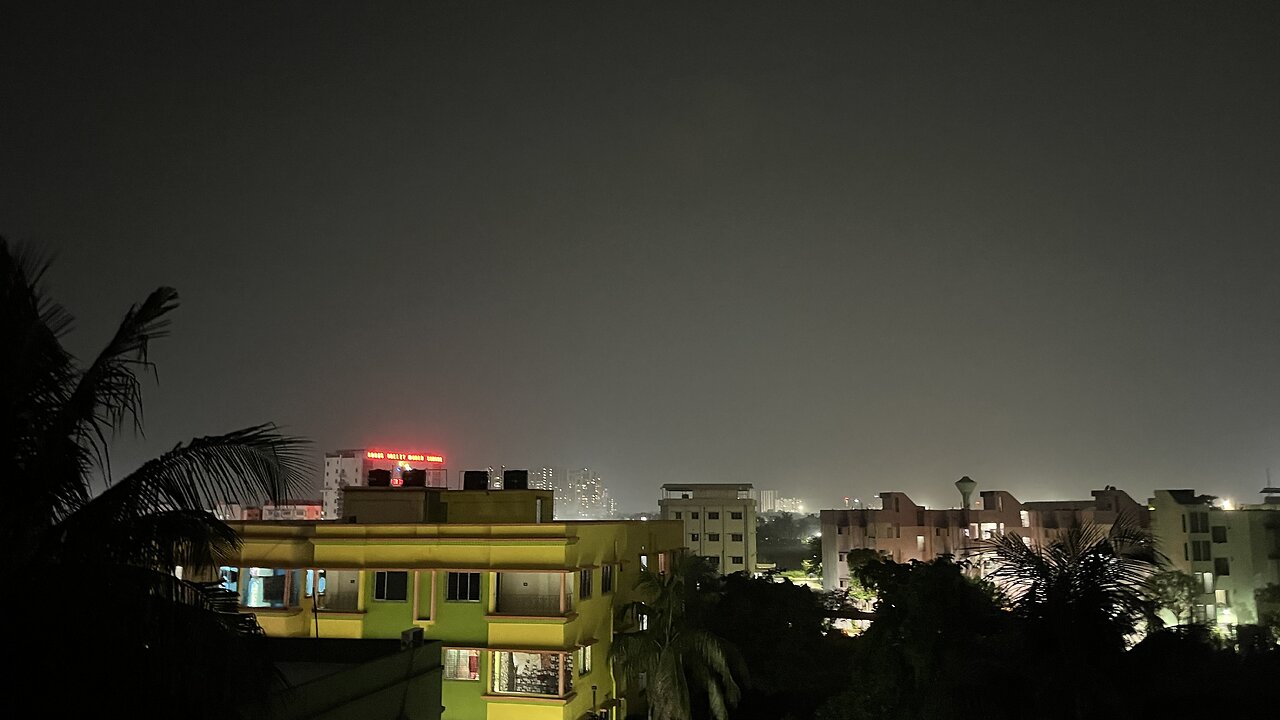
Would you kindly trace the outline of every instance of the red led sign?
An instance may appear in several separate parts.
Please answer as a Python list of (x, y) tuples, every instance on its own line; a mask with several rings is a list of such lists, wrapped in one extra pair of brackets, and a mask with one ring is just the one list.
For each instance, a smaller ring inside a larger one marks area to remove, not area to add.
[(370, 459), (381, 460), (404, 461), (414, 461), (432, 463), (443, 463), (445, 458), (441, 455), (418, 453), (392, 452), (390, 451), (366, 451), (366, 457)]

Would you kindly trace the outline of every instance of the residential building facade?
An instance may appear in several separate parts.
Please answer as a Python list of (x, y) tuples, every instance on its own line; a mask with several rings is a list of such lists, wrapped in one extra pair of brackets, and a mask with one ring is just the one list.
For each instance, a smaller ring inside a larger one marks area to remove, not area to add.
[[(930, 509), (915, 503), (903, 492), (880, 492), (880, 508), (846, 508), (820, 511), (823, 564), (823, 586), (826, 591), (845, 589), (851, 584), (847, 556), (851, 550), (871, 549), (897, 562), (928, 561), (943, 555), (964, 556), (977, 541), (1009, 532), (1017, 533), (1032, 543), (1044, 543), (1066, 528), (1091, 523), (1109, 528), (1119, 515), (1129, 514), (1140, 527), (1149, 524), (1147, 508), (1112, 486), (1093, 492), (1093, 500), (1022, 503), (1010, 493), (1002, 490), (981, 491), (977, 503), (970, 501), (976, 484), (966, 477), (955, 483), (961, 494), (960, 508)], [(975, 571), (983, 572), (980, 564)]]
[(578, 720), (596, 711), (621, 719), (625, 707), (607, 659), (617, 610), (631, 599), (639, 567), (665, 568), (682, 544), (679, 523), (610, 521), (552, 522), (552, 492), (540, 490), (452, 490), (403, 488), (348, 488), (344, 502), (345, 522), (265, 522), (232, 524), (244, 539), (237, 564), (220, 569), (223, 584), (236, 592), (270, 637), (395, 638), (408, 628), (420, 627), (427, 639), (442, 642), (444, 719), (450, 720)]
[(1272, 583), (1280, 583), (1280, 489), (1268, 488), (1263, 503), (1238, 505), (1188, 489), (1156, 490), (1151, 502), (1153, 531), (1158, 547), (1174, 567), (1195, 577), (1202, 591), (1194, 602), (1191, 620), (1195, 622), (1215, 622), (1222, 625), (1255, 624), (1261, 619), (1254, 592)]
[(700, 483), (684, 484), (674, 483), (662, 485), (662, 496), (659, 502), (659, 515), (662, 520), (677, 520), (683, 524), (683, 543), (694, 554), (704, 557), (720, 572), (726, 574), (742, 571), (754, 574), (757, 564), (756, 533), (756, 502), (751, 496), (752, 485), (748, 484), (720, 483)]

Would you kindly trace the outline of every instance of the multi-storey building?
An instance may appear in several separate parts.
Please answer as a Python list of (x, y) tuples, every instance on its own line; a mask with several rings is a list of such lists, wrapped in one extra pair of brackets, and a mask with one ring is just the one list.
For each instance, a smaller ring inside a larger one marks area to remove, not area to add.
[(763, 514), (773, 512), (777, 510), (778, 494), (776, 490), (768, 489), (752, 489), (751, 496), (756, 502), (756, 507), (758, 514)]
[(1209, 495), (1198, 495), (1191, 489), (1157, 490), (1151, 502), (1152, 524), (1158, 547), (1174, 567), (1195, 577), (1202, 591), (1193, 604), (1192, 620), (1196, 622), (1216, 622), (1223, 625), (1256, 624), (1261, 619), (1254, 592), (1272, 583), (1280, 583), (1280, 488), (1266, 488), (1264, 503), (1237, 505)]
[(578, 720), (599, 711), (620, 719), (626, 710), (608, 660), (617, 609), (630, 600), (639, 567), (665, 568), (682, 544), (679, 523), (610, 521), (552, 522), (552, 493), (542, 490), (447, 490), (415, 487), (346, 488), (343, 522), (265, 522), (232, 524), (243, 539), (237, 564), (220, 569), (223, 585), (237, 592), (269, 636), (302, 637), (393, 638), (414, 626), (442, 644), (444, 718), (458, 720)]
[(874, 550), (897, 562), (927, 561), (943, 555), (963, 556), (978, 540), (1013, 531), (1030, 541), (1043, 543), (1065, 528), (1091, 523), (1109, 527), (1119, 514), (1129, 514), (1142, 527), (1148, 524), (1147, 510), (1123, 492), (1111, 487), (1093, 492), (1094, 500), (1021, 503), (1009, 492), (1000, 490), (982, 491), (975, 507), (971, 500), (976, 483), (966, 477), (955, 483), (963, 501), (958, 509), (931, 509), (915, 504), (904, 492), (880, 492), (881, 508), (821, 510), (820, 514), (823, 560), (823, 586), (827, 591), (849, 588), (850, 574), (846, 557), (851, 550), (864, 549)]
[(348, 487), (373, 486), (398, 486), (403, 485), (448, 488), (448, 474), (444, 464), (444, 458), (441, 454), (418, 451), (409, 452), (377, 449), (348, 449), (326, 453), (322, 495), (322, 515), (325, 520), (343, 517), (343, 490)]
[(660, 518), (664, 520), (679, 520), (683, 525), (684, 535), (683, 542), (693, 554), (704, 557), (721, 572), (726, 574), (741, 571), (754, 573), (757, 565), (756, 534), (756, 506), (750, 492), (753, 487), (749, 484), (692, 483), (688, 484), (663, 484), (659, 507)]
[(605, 519), (613, 517), (616, 511), (616, 505), (612, 500), (599, 472), (584, 468), (565, 473), (563, 482), (557, 486), (556, 499), (556, 509), (562, 519)]
[(284, 500), (278, 503), (267, 502), (260, 506), (242, 505), (237, 503), (220, 505), (214, 512), (222, 520), (322, 520), (322, 500)]

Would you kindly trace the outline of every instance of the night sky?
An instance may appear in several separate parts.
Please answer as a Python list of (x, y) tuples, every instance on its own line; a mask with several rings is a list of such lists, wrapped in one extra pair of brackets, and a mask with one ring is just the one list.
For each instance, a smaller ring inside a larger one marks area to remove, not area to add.
[(898, 488), (929, 504), (954, 505), (959, 475), (1027, 499), (1078, 498), (1111, 483), (1144, 500), (1155, 487), (1186, 487), (1254, 502), (1268, 466), (1280, 484), (1280, 3), (722, 3), (450, 4), (194, 2), (4, 6), (0, 31), (0, 234), (57, 255), (46, 286), (79, 318), (69, 344), (83, 355), (103, 344), (128, 306), (162, 283), (183, 294), (172, 336), (154, 347), (160, 383), (147, 386), (147, 438), (120, 443), (114, 462), (128, 466), (185, 438), (273, 420), (327, 448), (375, 446), (444, 452), (450, 468), (553, 465), (597, 468), (630, 512), (652, 507), (662, 481), (745, 481), (804, 497), (811, 508)]

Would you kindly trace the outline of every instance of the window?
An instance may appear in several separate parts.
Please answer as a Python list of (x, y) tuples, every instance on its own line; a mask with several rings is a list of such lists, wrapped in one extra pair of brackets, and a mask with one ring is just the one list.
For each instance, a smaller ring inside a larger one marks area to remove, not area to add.
[(730, 515), (732, 520), (739, 520), (743, 519), (743, 512), (731, 512)]
[(707, 562), (710, 567), (714, 569), (718, 569), (720, 564), (720, 557), (716, 556), (703, 556), (703, 559)]
[(846, 553), (842, 552), (838, 552), (838, 562), (844, 562), (846, 558)]
[(1183, 533), (1187, 532), (1187, 520), (1186, 515), (1181, 515), (1180, 517), (1181, 523), (1181, 527)]
[(225, 589), (234, 592), (238, 592), (238, 585), (240, 572), (239, 568), (226, 566), (219, 567), (219, 585)]
[(550, 696), (559, 697), (561, 684), (566, 694), (572, 691), (573, 675), (573, 657), (576, 653), (498, 652), (493, 653), (494, 660), (492, 689), (495, 693)]
[(1208, 513), (1202, 512), (1197, 513), (1191, 513), (1190, 519), (1191, 533), (1205, 533), (1209, 532)]
[(614, 566), (610, 564), (607, 564), (602, 567), (601, 586), (601, 590), (602, 594), (613, 592), (613, 582)]
[(444, 650), (444, 679), (453, 680), (479, 681), (479, 658), (480, 652), (476, 650), (449, 649)]
[(699, 540), (700, 535), (697, 533), (691, 533), (691, 541), (694, 542), (698, 542)]
[(286, 607), (286, 579), (288, 574), (288, 570), (252, 567), (248, 571), (248, 578), (243, 584), (243, 591), (240, 603), (246, 607), (257, 608), (274, 608), (281, 609)]
[(480, 573), (449, 572), (447, 580), (447, 592), (446, 599), (450, 601), (480, 602)]
[(708, 533), (708, 540), (712, 542), (718, 542), (720, 539), (720, 533)]
[(1211, 538), (1213, 543), (1223, 543), (1227, 542), (1227, 528), (1224, 526), (1214, 526), (1211, 530)]
[(845, 526), (838, 526), (837, 529), (837, 535), (841, 535), (845, 534)]
[(730, 561), (732, 564), (741, 565), (745, 562), (743, 556), (731, 556)]
[(375, 588), (374, 599), (382, 601), (407, 601), (408, 575), (407, 571), (378, 571), (375, 575)]
[(579, 599), (587, 599), (592, 596), (593, 584), (593, 570), (588, 568), (580, 570), (579, 595)]
[(694, 511), (690, 513), (692, 519), (700, 519), (700, 514), (698, 511)]
[(584, 676), (591, 672), (592, 666), (592, 647), (589, 645), (581, 648), (578, 652), (578, 657), (577, 662), (578, 666), (579, 676)]
[(648, 558), (650, 557), (646, 554), (641, 554), (639, 557), (639, 564), (642, 569), (648, 569), (649, 565)]
[(713, 512), (708, 512), (708, 519), (712, 520), (716, 520), (720, 519), (720, 513), (715, 511), (711, 511)]
[(675, 513), (674, 511), (674, 519), (682, 519), (683, 515), (684, 514), (680, 511), (676, 511)]
[(1198, 573), (1200, 575), (1204, 594), (1208, 594), (1214, 592), (1214, 585), (1213, 574), (1208, 572)]
[(731, 536), (731, 541), (736, 542), (742, 542), (744, 536), (740, 533), (732, 533)]
[(923, 552), (925, 545), (925, 536), (921, 535), (916, 535), (916, 546), (917, 552)]
[(1218, 576), (1230, 576), (1230, 566), (1229, 559), (1221, 557), (1214, 559), (1214, 574)]
[(1209, 541), (1203, 540), (1191, 541), (1192, 561), (1209, 561), (1211, 558), (1210, 545)]

